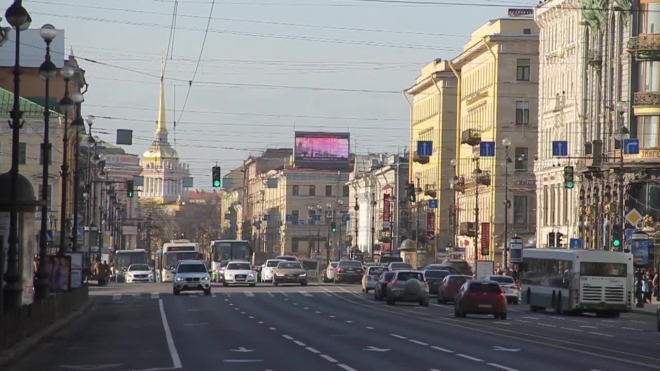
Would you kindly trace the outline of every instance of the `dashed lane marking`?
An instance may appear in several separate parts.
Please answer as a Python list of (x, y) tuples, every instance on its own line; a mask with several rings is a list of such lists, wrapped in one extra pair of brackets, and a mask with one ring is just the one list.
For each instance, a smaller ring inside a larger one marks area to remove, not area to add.
[(455, 353), (451, 350), (447, 349), (436, 346), (431, 346), (431, 348), (442, 352), (449, 353)]
[(477, 362), (483, 362), (483, 360), (478, 358), (474, 357), (459, 353), (460, 354), (455, 354), (459, 357), (460, 357), (471, 360)]
[(306, 344), (298, 340), (293, 340), (294, 343), (300, 346), (305, 347), (306, 347)]
[(254, 297), (254, 294), (251, 292), (247, 291), (243, 293), (248, 297)]
[(343, 364), (338, 364), (339, 367), (347, 371), (357, 371), (357, 370), (347, 365)]
[(518, 371), (518, 370), (508, 367), (494, 363), (487, 363), (488, 365), (502, 370), (509, 371)]
[(154, 299), (158, 299), (160, 294), (161, 293), (157, 293), (157, 292), (155, 293), (151, 293), (151, 298)]
[(327, 355), (323, 354), (322, 354), (319, 356), (325, 359), (330, 362), (335, 363), (339, 362), (335, 359)]
[(299, 293), (306, 297), (312, 297), (312, 295), (306, 291), (300, 291)]

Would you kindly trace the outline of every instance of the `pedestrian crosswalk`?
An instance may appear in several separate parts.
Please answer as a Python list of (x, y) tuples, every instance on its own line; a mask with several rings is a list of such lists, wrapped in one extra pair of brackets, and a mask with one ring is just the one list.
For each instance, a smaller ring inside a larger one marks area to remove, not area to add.
[[(333, 294), (325, 291), (321, 292), (295, 291), (291, 291), (287, 292), (283, 291), (277, 291), (257, 292), (245, 291), (241, 292), (237, 291), (230, 291), (228, 292), (218, 292), (212, 293), (211, 297), (227, 297), (242, 296), (250, 298), (254, 298), (258, 296), (267, 297), (290, 297), (301, 296), (305, 297), (326, 296), (333, 296)], [(133, 301), (147, 299), (160, 299), (167, 296), (173, 296), (173, 293), (160, 292), (146, 293), (142, 292), (140, 293), (117, 293), (112, 296), (112, 300), (115, 302)], [(185, 292), (180, 295), (183, 297), (191, 297), (195, 298), (204, 296), (203, 292)]]

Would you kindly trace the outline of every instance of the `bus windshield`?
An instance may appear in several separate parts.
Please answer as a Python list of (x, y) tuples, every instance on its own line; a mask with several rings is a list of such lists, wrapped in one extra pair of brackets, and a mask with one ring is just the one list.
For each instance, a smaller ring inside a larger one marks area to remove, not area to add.
[(622, 263), (606, 263), (584, 262), (580, 262), (580, 275), (583, 276), (613, 277), (626, 277), (628, 272), (627, 271), (627, 265)]
[(248, 241), (217, 241), (212, 246), (212, 255), (213, 261), (217, 263), (226, 260), (242, 260), (251, 261), (252, 255), (252, 249)]
[(163, 255), (163, 267), (172, 269), (177, 265), (179, 261), (184, 260), (198, 260), (198, 252), (168, 252)]
[(116, 267), (120, 269), (127, 268), (133, 264), (147, 264), (147, 256), (145, 252), (121, 253), (118, 252), (116, 255)]

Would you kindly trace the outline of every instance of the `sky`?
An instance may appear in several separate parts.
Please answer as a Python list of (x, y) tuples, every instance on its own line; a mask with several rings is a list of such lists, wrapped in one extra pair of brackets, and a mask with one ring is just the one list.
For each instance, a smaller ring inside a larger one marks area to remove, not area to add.
[(24, 0), (23, 4), (33, 17), (32, 28), (48, 23), (65, 30), (66, 52), (71, 49), (85, 72), (89, 87), (82, 112), (97, 116), (93, 131), (113, 144), (115, 129), (133, 129), (134, 145), (124, 147), (128, 153), (141, 154), (152, 143), (157, 119), (159, 78), (162, 56), (167, 55), (166, 69), (167, 121), (170, 141), (178, 151), (183, 162), (189, 163), (196, 189), (211, 189), (211, 167), (218, 164), (224, 174), (238, 166), (250, 155), (258, 155), (266, 148), (294, 146), (294, 131), (320, 131), (351, 132), (351, 152), (358, 154), (385, 152), (391, 154), (404, 151), (409, 133), (409, 109), (401, 91), (411, 86), (425, 64), (437, 58), (450, 59), (459, 54), (470, 33), (491, 19), (506, 16), (507, 8), (531, 7), (538, 2), (527, 0), (478, 0), (474, 2), (419, 0), (75, 0), (36, 1)]

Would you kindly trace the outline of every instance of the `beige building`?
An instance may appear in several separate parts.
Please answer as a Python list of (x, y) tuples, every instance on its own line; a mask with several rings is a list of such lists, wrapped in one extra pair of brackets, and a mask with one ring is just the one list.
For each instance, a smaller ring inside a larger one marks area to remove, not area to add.
[[(464, 47), (462, 53), (451, 61), (450, 66), (458, 79), (458, 140), (456, 174), (463, 182), (464, 187), (457, 188), (457, 207), (459, 227), (458, 246), (465, 248), (465, 259), (471, 262), (475, 259), (474, 232), (478, 232), (479, 258), (499, 262), (504, 244), (514, 233), (525, 240), (535, 234), (535, 181), (532, 163), (537, 153), (537, 145), (539, 37), (538, 27), (533, 19), (498, 19), (490, 21), (472, 33), (471, 39)], [(492, 142), (489, 147), (494, 149), (494, 156), (481, 156), (478, 161), (480, 150), (479, 142)], [(477, 164), (483, 172), (477, 195), (473, 173)], [(505, 212), (508, 223), (508, 236), (505, 236)], [(508, 144), (509, 163), (505, 162), (507, 150), (504, 143)], [(477, 224), (475, 209), (476, 205), (480, 211)]]
[[(454, 193), (451, 187), (454, 172), (451, 161), (456, 155), (456, 108), (457, 80), (447, 61), (436, 59), (423, 67), (413, 86), (405, 91), (410, 110), (411, 128), (411, 155), (408, 179), (422, 190), (412, 211), (413, 215), (420, 215), (419, 222), (422, 226), (418, 242), (435, 246), (433, 248), (450, 246), (455, 243), (453, 225)], [(432, 155), (423, 157), (416, 151), (418, 141), (432, 141)], [(428, 204), (429, 199), (438, 199), (438, 209), (429, 209)]]
[[(21, 97), (20, 105), (25, 122), (20, 134), (19, 151), (19, 172), (31, 182), (37, 200), (41, 200), (42, 178), (43, 171), (41, 146), (44, 130), (43, 107)], [(49, 211), (45, 216), (48, 221), (48, 229), (53, 231), (53, 236), (59, 235), (59, 230), (61, 226), (61, 184), (60, 170), (62, 159), (63, 118), (56, 112), (51, 112), (49, 130), (49, 140), (52, 144), (50, 156), (48, 193), (49, 197), (48, 203)], [(12, 140), (10, 127), (6, 123), (9, 118), (8, 112), (10, 111), (13, 100), (13, 93), (0, 88), (0, 104), (2, 108), (4, 125), (0, 125), (0, 173), (7, 173), (11, 167)], [(35, 215), (35, 232), (38, 236), (41, 227), (41, 209), (39, 208)]]

